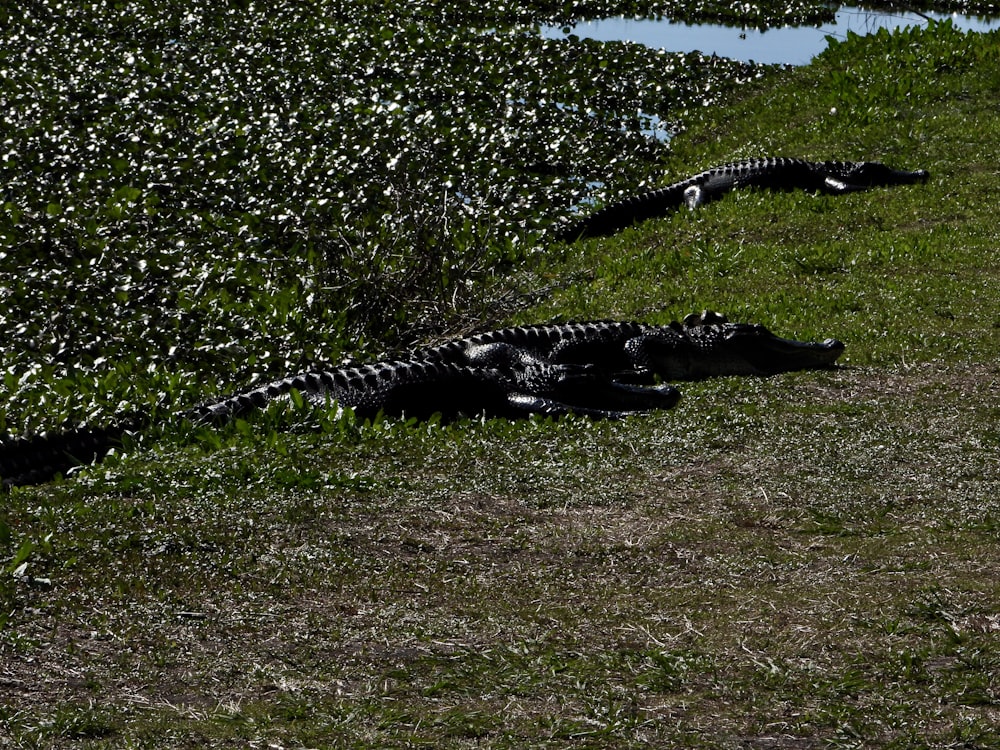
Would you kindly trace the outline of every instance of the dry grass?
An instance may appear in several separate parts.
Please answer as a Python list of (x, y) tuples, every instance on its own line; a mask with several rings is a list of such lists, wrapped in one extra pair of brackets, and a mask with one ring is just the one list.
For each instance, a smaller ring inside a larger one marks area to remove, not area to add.
[[(105, 530), (63, 524), (53, 554), (34, 562), (14, 593), (22, 604), (0, 673), (0, 693), (20, 742), (35, 735), (42, 744), (118, 741), (120, 731), (140, 744), (221, 742), (467, 746), (696, 744), (700, 746), (811, 747), (823, 744), (945, 742), (963, 732), (995, 740), (999, 613), (995, 606), (1000, 477), (993, 467), (998, 435), (983, 433), (984, 394), (997, 387), (998, 367), (922, 365), (888, 372), (865, 368), (753, 381), (730, 380), (694, 385), (679, 410), (647, 419), (638, 442), (634, 424), (482, 425), (370, 435), (351, 448), (282, 435), (287, 451), (316, 450), (313, 463), (328, 485), (315, 490), (255, 488), (282, 457), (263, 456), (243, 498), (213, 506), (207, 488), (157, 490), (184, 484), (160, 469), (170, 458), (123, 465), (136, 484), (118, 495)], [(25, 516), (82, 517), (107, 501), (117, 475), (78, 491), (37, 492)], [(215, 531), (187, 544), (170, 520), (202, 504)], [(184, 461), (195, 474), (242, 460), (239, 448)], [(367, 473), (371, 481), (343, 491), (337, 479)], [(594, 457), (583, 473), (562, 468), (579, 466), (580, 454)], [(136, 548), (144, 568), (125, 571)], [(68, 566), (66, 547), (76, 547), (78, 562)]]

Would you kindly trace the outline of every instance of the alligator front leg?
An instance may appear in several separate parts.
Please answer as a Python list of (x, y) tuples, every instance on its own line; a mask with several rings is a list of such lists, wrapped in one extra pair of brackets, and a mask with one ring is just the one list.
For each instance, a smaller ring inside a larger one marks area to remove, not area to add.
[(824, 180), (823, 185), (823, 192), (834, 195), (840, 195), (855, 192), (861, 192), (870, 189), (871, 186), (854, 184), (849, 183), (831, 176), (827, 176)]

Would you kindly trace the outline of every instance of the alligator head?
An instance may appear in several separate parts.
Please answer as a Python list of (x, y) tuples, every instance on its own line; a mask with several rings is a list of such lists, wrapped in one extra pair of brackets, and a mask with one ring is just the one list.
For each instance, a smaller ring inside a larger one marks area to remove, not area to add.
[(689, 316), (681, 323), (674, 323), (646, 336), (636, 338), (628, 343), (635, 361), (665, 379), (697, 379), (716, 376), (741, 375), (767, 376), (789, 371), (832, 367), (845, 348), (843, 343), (833, 338), (818, 342), (806, 342), (776, 336), (761, 324), (729, 323), (724, 316), (709, 311), (698, 315)]
[(823, 162), (820, 166), (825, 175), (825, 186), (833, 192), (848, 192), (865, 190), (869, 188), (926, 182), (930, 176), (928, 171), (922, 169), (911, 171), (894, 169), (878, 162), (832, 162)]

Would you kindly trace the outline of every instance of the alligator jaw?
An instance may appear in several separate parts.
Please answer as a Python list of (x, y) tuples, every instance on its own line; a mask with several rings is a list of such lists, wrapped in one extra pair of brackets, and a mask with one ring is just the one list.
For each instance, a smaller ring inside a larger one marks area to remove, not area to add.
[(876, 165), (883, 168), (867, 174), (863, 171), (843, 177), (831, 176), (825, 176), (823, 183), (823, 190), (828, 193), (836, 195), (852, 192), (866, 191), (874, 187), (919, 183), (926, 182), (929, 178), (929, 172), (925, 170), (908, 171), (891, 169), (882, 165)]
[(545, 414), (570, 413), (598, 418), (616, 419), (641, 412), (672, 409), (681, 397), (680, 391), (669, 384), (642, 386), (619, 382), (591, 364), (548, 364), (544, 372), (537, 372), (527, 385), (533, 385), (533, 395), (529, 392), (515, 394), (515, 400), (508, 400), (511, 405), (531, 411), (531, 404), (541, 405), (541, 409), (535, 413)]
[(921, 169), (911, 171), (895, 169), (878, 162), (860, 162), (852, 163), (848, 162), (842, 164), (842, 169), (831, 168), (831, 177), (838, 178), (854, 189), (859, 190), (875, 187), (884, 187), (896, 185), (926, 182), (931, 175), (927, 170)]
[(845, 349), (844, 343), (836, 339), (829, 338), (819, 342), (807, 342), (773, 336), (768, 340), (758, 341), (755, 347), (754, 357), (747, 357), (747, 361), (752, 361), (761, 375), (768, 375), (803, 369), (823, 369), (832, 367)]
[(722, 376), (767, 376), (795, 370), (828, 368), (833, 366), (845, 348), (844, 343), (832, 338), (819, 342), (800, 341), (776, 336), (762, 325), (704, 322), (708, 320), (725, 320), (721, 315), (706, 313), (679, 327), (664, 327), (661, 332), (636, 340), (636, 356), (661, 378), (691, 380)]

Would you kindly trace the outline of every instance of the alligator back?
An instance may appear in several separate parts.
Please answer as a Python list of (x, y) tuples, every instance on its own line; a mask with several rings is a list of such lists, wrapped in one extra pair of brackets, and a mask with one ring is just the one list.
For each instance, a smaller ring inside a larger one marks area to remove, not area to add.
[(431, 361), (470, 365), (469, 352), (483, 345), (502, 343), (531, 352), (557, 364), (589, 364), (603, 370), (616, 370), (627, 364), (623, 359), (625, 342), (657, 328), (648, 324), (630, 321), (597, 320), (554, 324), (519, 326), (485, 332), (417, 350), (414, 356)]

